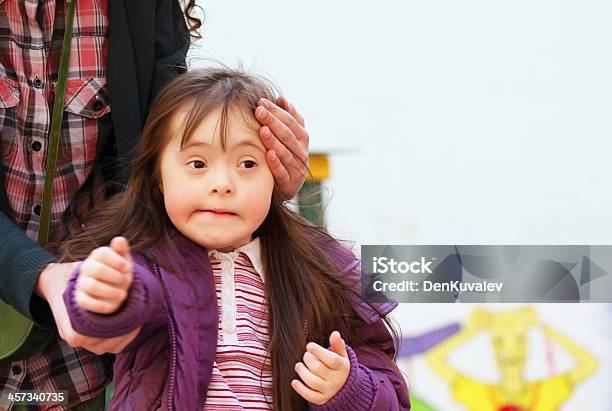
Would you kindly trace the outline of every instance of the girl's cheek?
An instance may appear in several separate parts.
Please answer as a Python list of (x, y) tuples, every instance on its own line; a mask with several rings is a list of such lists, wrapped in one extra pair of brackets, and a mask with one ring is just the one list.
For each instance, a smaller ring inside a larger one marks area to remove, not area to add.
[(176, 193), (171, 190), (167, 189), (164, 193), (164, 203), (166, 211), (171, 221), (175, 224), (181, 221), (186, 211), (184, 206), (186, 202), (185, 200), (185, 196), (181, 197), (179, 193)]
[(269, 207), (270, 203), (265, 201), (266, 200), (259, 200), (261, 201), (254, 202), (252, 207), (251, 210), (252, 217), (263, 222), (263, 221), (266, 217), (269, 211)]
[(260, 192), (254, 192), (251, 196), (247, 197), (252, 201), (250, 209), (253, 217), (262, 222), (267, 216), (269, 212), (271, 203), (271, 194), (264, 193)]

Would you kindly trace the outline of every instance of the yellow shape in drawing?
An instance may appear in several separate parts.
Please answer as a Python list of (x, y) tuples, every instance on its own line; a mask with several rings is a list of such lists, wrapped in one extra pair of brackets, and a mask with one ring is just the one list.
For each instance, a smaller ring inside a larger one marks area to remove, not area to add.
[(550, 379), (528, 383), (523, 386), (524, 392), (506, 401), (499, 385), (482, 383), (464, 376), (459, 376), (453, 388), (453, 396), (471, 411), (552, 411), (556, 410), (572, 395), (573, 387), (565, 374)]
[[(450, 386), (455, 399), (466, 406), (469, 411), (555, 411), (570, 397), (575, 386), (594, 372), (597, 367), (595, 359), (586, 351), (548, 325), (539, 322), (536, 311), (531, 307), (525, 307), (517, 310), (495, 313), (480, 308), (473, 311), (467, 323), (462, 330), (431, 350), (426, 356), (428, 363)], [(540, 327), (546, 336), (561, 347), (575, 359), (575, 367), (568, 372), (542, 380), (526, 381), (523, 374), (527, 357), (528, 331), (534, 327)], [(500, 376), (499, 382), (491, 383), (476, 381), (452, 366), (448, 361), (448, 354), (483, 330), (489, 332)]]

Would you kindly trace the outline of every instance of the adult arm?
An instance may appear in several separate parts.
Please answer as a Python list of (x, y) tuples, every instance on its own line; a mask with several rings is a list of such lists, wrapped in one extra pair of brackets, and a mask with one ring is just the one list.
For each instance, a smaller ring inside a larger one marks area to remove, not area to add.
[(54, 323), (52, 314), (47, 302), (35, 293), (37, 283), (44, 268), (56, 260), (54, 256), (32, 240), (4, 214), (0, 212), (0, 274), (0, 298), (26, 317), (32, 320), (41, 327), (54, 332)]

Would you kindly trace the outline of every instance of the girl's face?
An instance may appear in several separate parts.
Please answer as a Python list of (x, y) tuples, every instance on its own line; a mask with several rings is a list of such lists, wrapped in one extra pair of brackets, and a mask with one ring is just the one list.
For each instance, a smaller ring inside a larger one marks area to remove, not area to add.
[(241, 118), (230, 110), (228, 117), (226, 149), (222, 151), (219, 119), (222, 112), (220, 108), (209, 113), (181, 148), (181, 133), (176, 132), (183, 120), (184, 112), (174, 116), (170, 130), (174, 130), (171, 140), (162, 151), (160, 158), (161, 188), (167, 213), (174, 226), (185, 236), (203, 247), (222, 251), (230, 251), (251, 241), (252, 235), (265, 219), (270, 209), (274, 180), (266, 161), (266, 150), (261, 142), (256, 128), (248, 127)]

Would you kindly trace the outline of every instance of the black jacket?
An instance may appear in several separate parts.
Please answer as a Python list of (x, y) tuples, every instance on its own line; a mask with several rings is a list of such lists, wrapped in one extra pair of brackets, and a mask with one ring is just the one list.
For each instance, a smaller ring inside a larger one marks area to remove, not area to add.
[[(183, 71), (190, 40), (186, 24), (178, 0), (111, 0), (109, 4), (109, 25), (107, 85), (110, 100), (114, 139), (110, 138), (104, 152), (118, 158), (131, 158), (151, 103), (170, 78)], [(40, 247), (9, 219), (10, 208), (4, 188), (4, 170), (0, 160), (0, 298), (43, 328), (54, 328), (53, 318), (47, 303), (32, 292), (41, 271), (49, 263), (56, 259), (53, 255)], [(116, 183), (126, 182), (130, 169), (122, 167), (109, 174)]]

